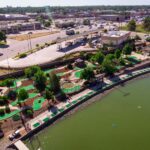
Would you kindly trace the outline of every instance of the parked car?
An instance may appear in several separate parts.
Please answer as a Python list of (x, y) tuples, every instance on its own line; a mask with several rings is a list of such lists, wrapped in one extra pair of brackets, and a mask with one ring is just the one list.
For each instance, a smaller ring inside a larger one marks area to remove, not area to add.
[(75, 33), (75, 31), (73, 30), (66, 30), (66, 35), (74, 35)]
[(21, 135), (20, 134), (20, 130), (15, 130), (17, 131), (13, 131), (15, 132), (9, 135), (9, 140), (11, 140), (11, 141), (15, 139), (16, 138), (20, 137)]

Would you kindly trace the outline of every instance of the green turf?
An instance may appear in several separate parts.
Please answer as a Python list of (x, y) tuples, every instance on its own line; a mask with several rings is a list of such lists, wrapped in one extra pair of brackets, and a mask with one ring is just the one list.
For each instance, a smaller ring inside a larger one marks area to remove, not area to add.
[(75, 72), (75, 76), (76, 78), (80, 78), (82, 71), (82, 70)]
[(32, 85), (27, 85), (29, 86), (22, 86), (18, 88), (17, 87), (17, 91), (22, 90), (20, 89), (24, 89), (28, 91), (31, 90), (35, 89), (36, 88)]
[(10, 113), (6, 113), (2, 116), (0, 116), (0, 120), (4, 120), (9, 118), (19, 113), (20, 111), (21, 110), (16, 110)]
[(63, 112), (65, 110), (62, 108), (58, 110), (61, 112)]
[(43, 103), (46, 99), (45, 100), (42, 96), (42, 98), (35, 99), (33, 103), (33, 107), (32, 105), (34, 111), (36, 111), (40, 109), (41, 109)]
[(78, 102), (75, 100), (71, 102), (73, 103), (71, 104), (76, 104)]
[(72, 105), (70, 103), (65, 106), (68, 108)]
[(47, 117), (42, 120), (45, 122), (49, 121), (49, 118)]
[(37, 96), (39, 94), (37, 93), (29, 93), (29, 98), (33, 98)]
[(33, 125), (36, 129), (36, 127), (40, 126), (40, 123), (38, 122)]

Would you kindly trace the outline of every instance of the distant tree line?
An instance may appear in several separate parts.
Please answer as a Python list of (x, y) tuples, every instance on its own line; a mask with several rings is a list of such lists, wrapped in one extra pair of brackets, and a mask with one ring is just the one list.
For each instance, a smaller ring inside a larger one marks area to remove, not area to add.
[(0, 8), (0, 13), (18, 13), (23, 14), (28, 12), (31, 13), (43, 13), (48, 11), (46, 10), (50, 10), (52, 12), (58, 12), (58, 11), (63, 13), (64, 14), (65, 14), (71, 10), (72, 9), (77, 12), (82, 11), (90, 10), (92, 11), (97, 9), (102, 10), (107, 10), (124, 11), (131, 10), (146, 9), (144, 10), (150, 9), (150, 5), (140, 5), (142, 6), (138, 5), (140, 6), (78, 6), (74, 7), (70, 6), (72, 7), (67, 6), (61, 7), (56, 6), (50, 7), (52, 6), (38, 7), (12, 7), (8, 6), (6, 7)]

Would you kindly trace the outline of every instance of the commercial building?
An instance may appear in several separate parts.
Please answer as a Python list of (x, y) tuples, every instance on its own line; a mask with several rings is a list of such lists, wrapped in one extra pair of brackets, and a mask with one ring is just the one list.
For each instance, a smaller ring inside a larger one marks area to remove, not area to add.
[(108, 14), (106, 15), (101, 15), (99, 16), (101, 20), (112, 21), (117, 21), (117, 22), (121, 21), (125, 21), (127, 18), (128, 20), (128, 16), (123, 15), (119, 14), (109, 14), (111, 15)]
[(21, 23), (7, 24), (1, 23), (0, 26), (0, 31), (2, 31), (6, 33), (7, 34), (11, 34), (14, 33), (12, 34), (19, 33), (21, 31), (35, 30), (39, 30), (42, 29), (41, 24), (42, 23), (36, 22), (29, 22), (25, 23)]
[(109, 32), (102, 34), (101, 38), (102, 44), (108, 44), (119, 45), (128, 39), (130, 35), (130, 32), (124, 31), (109, 31)]

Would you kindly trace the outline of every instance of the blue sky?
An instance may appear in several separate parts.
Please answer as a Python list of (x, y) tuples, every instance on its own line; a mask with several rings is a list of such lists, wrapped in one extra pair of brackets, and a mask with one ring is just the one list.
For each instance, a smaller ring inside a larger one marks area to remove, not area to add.
[(8, 5), (9, 6), (44, 6), (48, 5), (55, 6), (71, 6), (88, 5), (150, 5), (150, 0), (0, 0), (0, 7), (3, 7)]

